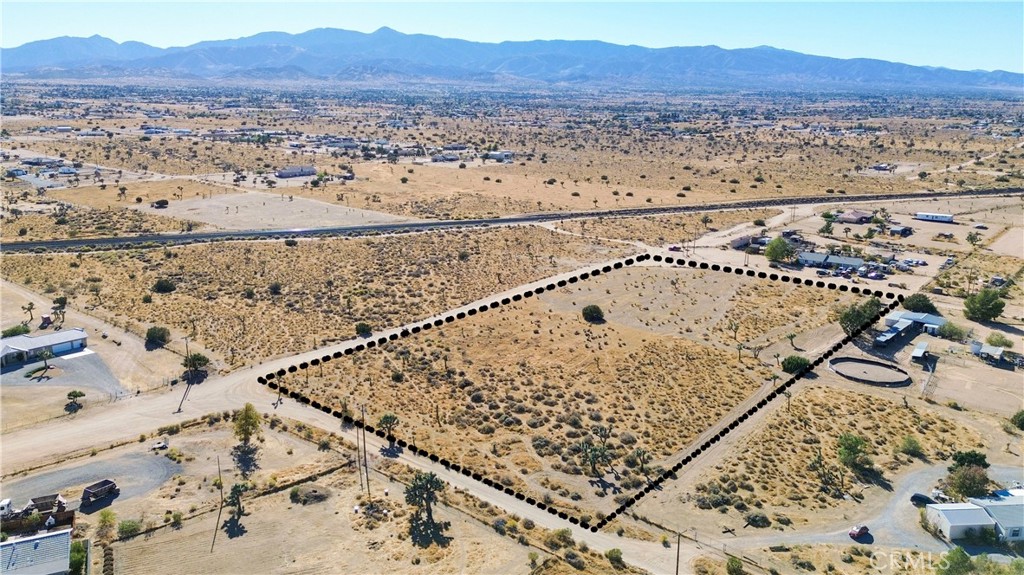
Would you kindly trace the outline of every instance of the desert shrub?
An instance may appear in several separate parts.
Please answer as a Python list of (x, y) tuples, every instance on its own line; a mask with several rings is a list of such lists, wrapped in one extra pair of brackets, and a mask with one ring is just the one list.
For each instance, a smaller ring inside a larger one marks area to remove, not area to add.
[(81, 575), (84, 573), (84, 569), (86, 557), (86, 550), (83, 541), (79, 540), (71, 542), (70, 553), (70, 558), (69, 571), (71, 575)]
[(545, 545), (551, 549), (556, 550), (565, 547), (573, 547), (575, 544), (572, 534), (571, 529), (567, 528), (556, 530), (547, 534), (544, 541)]
[(790, 374), (794, 374), (806, 368), (810, 367), (811, 363), (809, 360), (801, 356), (794, 355), (790, 355), (783, 360), (781, 364), (783, 371)]
[(605, 556), (613, 566), (617, 568), (622, 568), (626, 566), (622, 558), (622, 553), (620, 549), (616, 548), (612, 548), (605, 552)]
[(532, 530), (535, 526), (535, 525), (534, 521), (528, 518), (527, 518), (523, 520), (522, 525), (524, 529), (528, 530)]
[(176, 290), (176, 286), (172, 280), (164, 278), (161, 278), (155, 282), (152, 288), (152, 291), (158, 293), (170, 293)]
[(159, 326), (153, 326), (148, 329), (146, 333), (146, 343), (158, 346), (162, 346), (170, 341), (170, 332), (168, 328)]
[(282, 294), (282, 284), (279, 282), (272, 282), (268, 287), (268, 292), (272, 295), (276, 296)]
[(742, 561), (736, 557), (729, 557), (729, 558), (726, 564), (726, 570), (728, 575), (743, 575), (745, 572), (743, 566)]
[(744, 517), (745, 521), (750, 525), (754, 527), (761, 528), (767, 527), (771, 525), (771, 521), (764, 512), (757, 511), (747, 513)]
[(367, 323), (363, 322), (356, 323), (355, 329), (357, 336), (362, 337), (368, 337), (372, 334), (372, 330), (371, 326)]
[(505, 535), (507, 531), (506, 528), (507, 524), (507, 520), (503, 518), (496, 518), (492, 523), (492, 528), (500, 535)]
[(1024, 410), (1020, 410), (1014, 414), (1010, 420), (1011, 422), (1017, 429), (1024, 430)]
[(604, 315), (603, 311), (599, 306), (592, 304), (583, 307), (582, 314), (584, 320), (592, 323), (604, 321)]
[(299, 503), (301, 499), (300, 494), (300, 489), (296, 486), (291, 489), (289, 493), (289, 498), (292, 503)]
[(298, 241), (295, 239), (288, 238), (290, 239), (285, 239), (284, 242), (285, 246), (290, 247), (294, 247), (298, 245)]
[(19, 324), (17, 325), (2, 331), (2, 337), (5, 338), (26, 334), (30, 332), (30, 328), (24, 324)]
[(906, 435), (902, 440), (898, 448), (899, 452), (912, 457), (921, 457), (923, 454), (923, 449), (919, 441), (911, 435)]
[(986, 339), (986, 343), (995, 347), (1012, 348), (1014, 342), (1001, 333), (997, 332), (992, 332)]
[(953, 341), (963, 341), (967, 336), (967, 330), (951, 322), (947, 322), (938, 328), (937, 335), (942, 338)]
[(565, 560), (572, 566), (578, 570), (583, 570), (586, 564), (582, 556), (572, 550), (567, 550), (564, 556)]
[(135, 520), (124, 520), (119, 523), (117, 528), (118, 536), (123, 539), (132, 537), (138, 534), (141, 530), (141, 524)]

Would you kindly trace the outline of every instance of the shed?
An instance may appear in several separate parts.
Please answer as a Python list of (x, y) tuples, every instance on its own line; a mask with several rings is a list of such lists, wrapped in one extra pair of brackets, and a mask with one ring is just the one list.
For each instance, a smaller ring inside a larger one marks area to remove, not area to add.
[(915, 348), (911, 355), (912, 361), (917, 361), (922, 362), (926, 360), (928, 356), (927, 348), (928, 346), (928, 342), (920, 342)]
[(941, 535), (950, 540), (966, 538), (969, 529), (977, 533), (984, 529), (995, 529), (996, 521), (981, 507), (972, 503), (952, 503), (950, 504), (930, 504), (926, 506), (926, 514), (929, 520), (938, 530)]

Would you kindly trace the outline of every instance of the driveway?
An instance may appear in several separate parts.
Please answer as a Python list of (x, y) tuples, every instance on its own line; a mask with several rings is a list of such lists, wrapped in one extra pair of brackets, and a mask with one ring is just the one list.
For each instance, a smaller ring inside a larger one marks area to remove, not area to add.
[(25, 374), (44, 365), (42, 361), (30, 362), (16, 369), (3, 373), (2, 382), (4, 386), (71, 386), (95, 390), (109, 395), (115, 398), (127, 393), (99, 355), (87, 349), (49, 359), (49, 364), (58, 368), (63, 372), (58, 376), (50, 379), (26, 378)]
[[(31, 498), (49, 494), (66, 492), (68, 488), (84, 486), (107, 478), (115, 480), (121, 492), (116, 501), (121, 502), (143, 496), (158, 488), (176, 474), (181, 472), (181, 465), (165, 457), (151, 453), (125, 453), (112, 457), (89, 459), (75, 465), (35, 474), (25, 478), (5, 481), (0, 486), (0, 497), (11, 499), (16, 508), (24, 506)], [(76, 508), (82, 492), (64, 493), (70, 508)], [(91, 511), (103, 507), (97, 504)]]

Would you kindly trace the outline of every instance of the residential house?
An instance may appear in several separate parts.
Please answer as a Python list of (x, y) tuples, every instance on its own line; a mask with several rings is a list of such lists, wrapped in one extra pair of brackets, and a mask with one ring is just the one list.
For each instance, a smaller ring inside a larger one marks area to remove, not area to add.
[(83, 328), (72, 328), (36, 336), (21, 335), (0, 339), (0, 365), (5, 366), (13, 363), (29, 361), (36, 357), (44, 350), (49, 350), (54, 356), (87, 347), (87, 334)]

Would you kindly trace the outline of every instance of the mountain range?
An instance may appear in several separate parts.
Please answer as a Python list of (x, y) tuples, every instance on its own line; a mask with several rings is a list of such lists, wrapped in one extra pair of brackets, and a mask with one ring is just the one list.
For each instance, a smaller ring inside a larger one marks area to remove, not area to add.
[(1024, 75), (1002, 71), (965, 71), (909, 65), (873, 59), (842, 59), (810, 55), (765, 46), (745, 49), (724, 49), (714, 46), (657, 48), (618, 45), (597, 41), (532, 41), (484, 43), (416, 34), (405, 34), (384, 27), (371, 34), (323, 27), (298, 34), (267, 32), (232, 40), (204, 41), (186, 47), (158, 48), (139, 42), (118, 43), (102, 36), (53, 38), (0, 50), (3, 75), (9, 78), (91, 79), (114, 78), (171, 78), (195, 83), (298, 82), (312, 85), (375, 82), (406, 84), (485, 84), (495, 86), (528, 86), (575, 89), (580, 87), (661, 90), (720, 89), (820, 91), (837, 90), (979, 90), (1021, 93), (1024, 89)]

